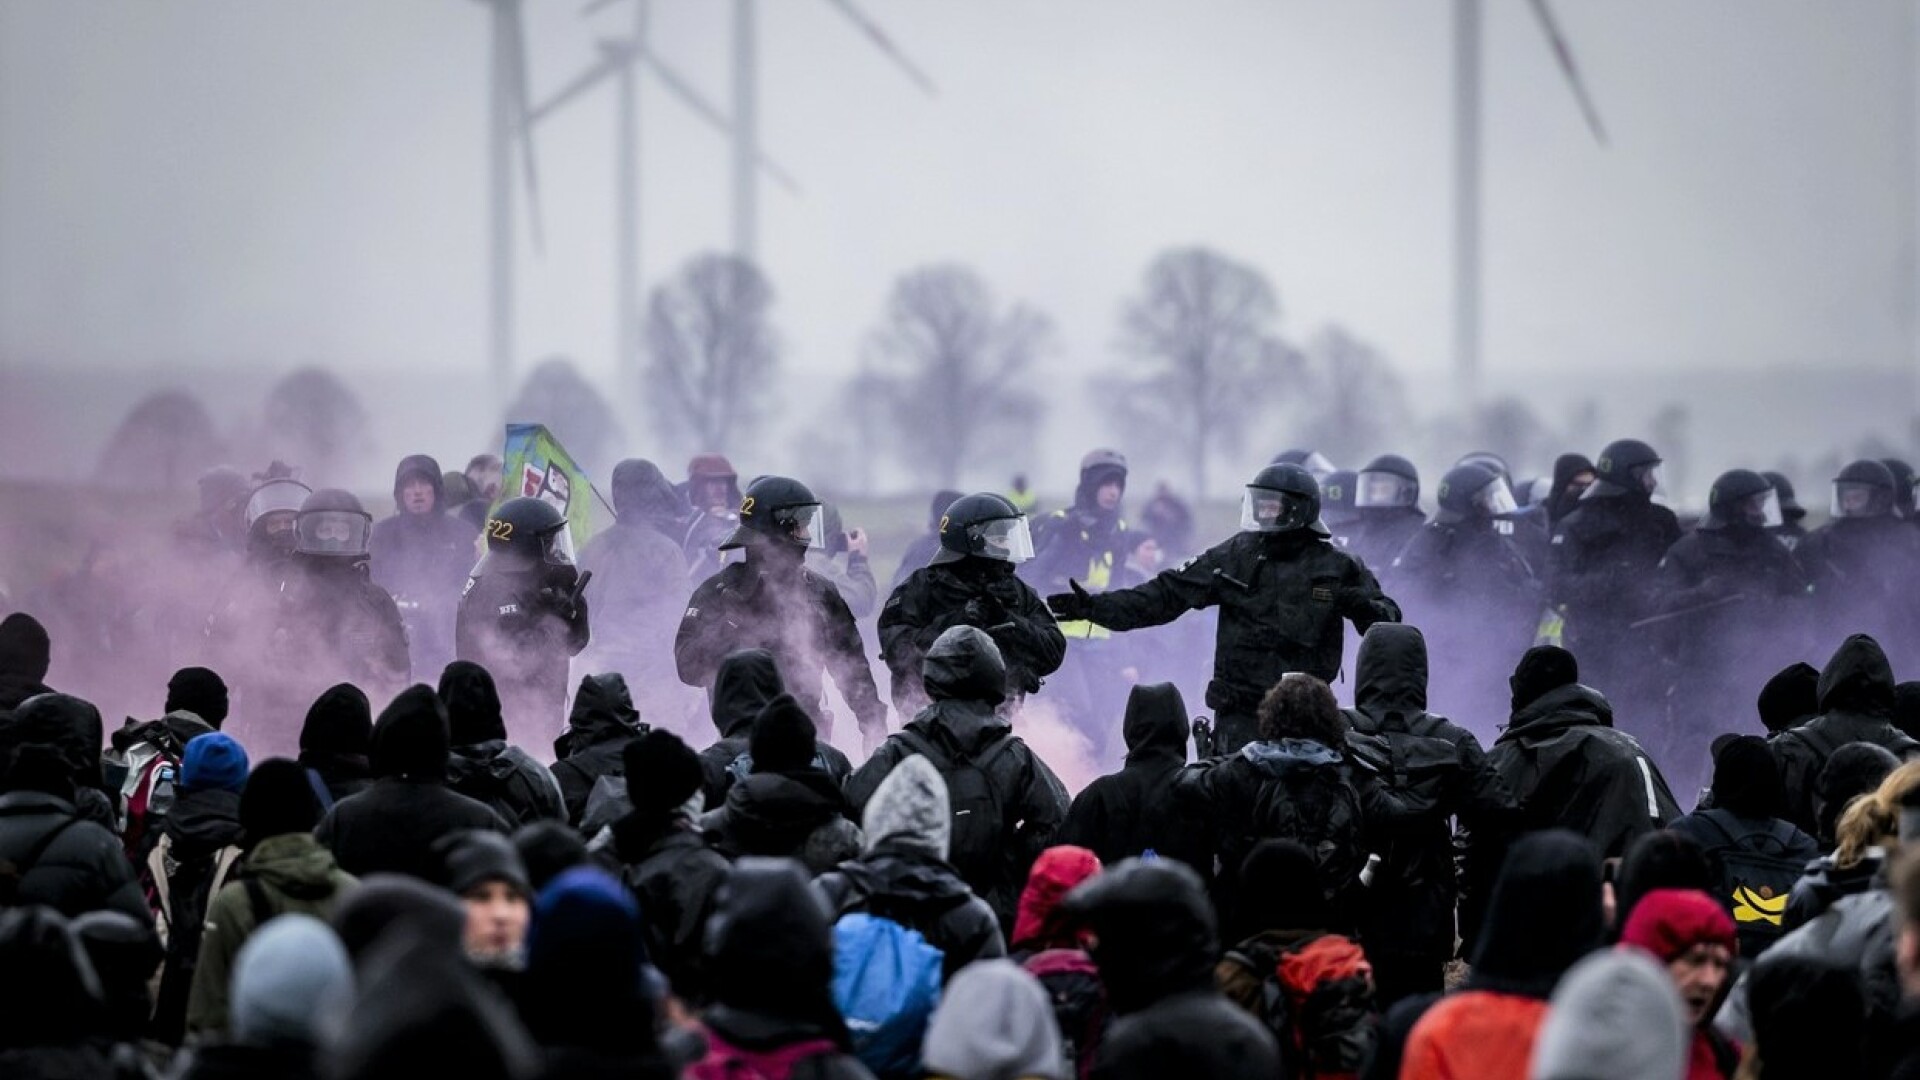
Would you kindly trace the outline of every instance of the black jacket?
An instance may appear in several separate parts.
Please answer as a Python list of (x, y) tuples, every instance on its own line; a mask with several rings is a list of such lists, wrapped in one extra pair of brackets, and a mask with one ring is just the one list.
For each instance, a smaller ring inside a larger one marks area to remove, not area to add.
[(1512, 715), (1509, 725), (1487, 756), (1520, 804), (1519, 827), (1525, 831), (1562, 827), (1587, 838), (1605, 857), (1618, 857), (1639, 834), (1661, 828), (1681, 815), (1663, 776), (1631, 736), (1612, 727), (1612, 707), (1598, 691), (1576, 683), (1549, 691)]
[(449, 757), (447, 720), (440, 699), (422, 685), (407, 690), (384, 710), (373, 731), (372, 764), (377, 779), (367, 790), (337, 802), (316, 828), (316, 837), (333, 851), (341, 869), (359, 878), (374, 873), (400, 873), (434, 882), (441, 878), (442, 861), (432, 847), (443, 836), (461, 829), (509, 830), (506, 822), (487, 806), (447, 789), (445, 780)]
[(902, 715), (911, 715), (927, 703), (920, 678), (925, 655), (943, 631), (955, 625), (972, 625), (988, 633), (999, 647), (1007, 666), (1007, 690), (1011, 693), (1033, 693), (1040, 688), (1041, 680), (1059, 668), (1067, 648), (1061, 629), (1039, 595), (1015, 575), (1013, 564), (977, 556), (916, 569), (889, 596), (878, 620), (882, 656), (890, 670), (894, 705)]
[(1411, 619), (1422, 620), (1431, 615), (1451, 620), (1470, 619), (1476, 624), (1466, 634), (1476, 637), (1488, 631), (1498, 633), (1503, 643), (1523, 636), (1529, 644), (1545, 599), (1535, 568), (1510, 535), (1501, 532), (1493, 519), (1478, 517), (1456, 521), (1438, 520), (1419, 529), (1391, 565), (1393, 584)]
[(645, 924), (648, 958), (666, 976), (681, 999), (701, 1004), (709, 997), (703, 974), (703, 933), (730, 866), (725, 858), (708, 847), (690, 824), (676, 817), (657, 820), (635, 811), (612, 825), (612, 855), (618, 862), (622, 878), (638, 899)]
[[(147, 925), (153, 920), (139, 884), (116, 836), (96, 823), (81, 819), (72, 802), (51, 794), (23, 790), (0, 794), (0, 857), (24, 871), (17, 892), (18, 903), (45, 905), (70, 918), (107, 908), (122, 911)], [(39, 858), (27, 863), (29, 852), (56, 829), (61, 831), (51, 837)]]
[[(674, 654), (680, 681), (692, 687), (710, 687), (724, 657), (738, 649), (758, 647), (767, 650), (776, 660), (787, 689), (812, 713), (821, 709), (824, 676), (828, 673), (853, 711), (861, 731), (876, 736), (886, 729), (887, 710), (879, 697), (854, 618), (832, 584), (796, 562), (789, 565), (749, 547), (747, 562), (728, 565), (702, 583), (692, 594), (675, 639)], [(831, 736), (830, 717), (819, 711), (816, 717), (824, 734)]]
[(593, 785), (602, 776), (624, 776), (623, 751), (628, 742), (649, 730), (633, 704), (623, 675), (616, 673), (586, 676), (581, 682), (572, 707), (568, 730), (554, 743), (557, 759), (550, 771), (560, 789), (568, 823), (578, 827)]
[(714, 849), (729, 859), (750, 856), (790, 858), (800, 861), (812, 875), (819, 875), (860, 854), (862, 833), (849, 817), (851, 811), (837, 781), (823, 770), (812, 768), (789, 773), (754, 772), (732, 785), (722, 806), (702, 816), (701, 831)]
[[(744, 770), (736, 764), (747, 752), (753, 722), (767, 703), (784, 691), (780, 669), (773, 655), (764, 649), (752, 648), (731, 653), (722, 660), (710, 687), (710, 716), (721, 738), (700, 753), (704, 777), (705, 806), (716, 809), (724, 804), (729, 790)], [(854, 769), (842, 751), (823, 741), (816, 741), (817, 760), (830, 776), (843, 785)]]
[(1555, 601), (1566, 606), (1573, 626), (1604, 636), (1624, 632), (1625, 625), (1657, 607), (1657, 564), (1682, 533), (1674, 512), (1651, 501), (1646, 494), (1616, 490), (1616, 494), (1589, 494), (1559, 521), (1552, 540), (1551, 592)]
[(1793, 552), (1812, 580), (1817, 603), (1823, 614), (1841, 624), (1888, 636), (1888, 644), (1899, 650), (1916, 648), (1916, 615), (1912, 601), (1916, 570), (1920, 565), (1920, 533), (1909, 519), (1884, 517), (1833, 520), (1810, 533)]
[(1088, 847), (1107, 865), (1148, 852), (1185, 862), (1204, 878), (1212, 876), (1212, 848), (1204, 835), (1205, 823), (1185, 814), (1173, 794), (1174, 781), (1187, 759), (1188, 719), (1180, 692), (1170, 684), (1137, 685), (1130, 694), (1122, 727), (1128, 755), (1121, 771), (1095, 779), (1075, 797), (1054, 843)]
[(643, 698), (643, 710), (652, 716), (655, 703), (670, 700), (656, 693), (663, 686), (676, 696), (684, 693), (674, 683), (670, 648), (692, 584), (684, 548), (687, 506), (656, 466), (643, 463), (622, 463), (613, 486), (613, 499), (618, 516), (614, 525), (596, 534), (579, 553), (580, 568), (594, 575), (586, 591), (596, 613), (592, 646), (582, 655), (588, 671), (622, 671)]
[(1346, 531), (1346, 549), (1371, 568), (1391, 568), (1400, 554), (1421, 531), (1427, 522), (1426, 515), (1416, 507), (1394, 507), (1390, 508), (1369, 508), (1356, 511), (1354, 521)]
[(584, 650), (590, 639), (588, 604), (584, 595), (566, 611), (559, 597), (574, 590), (578, 575), (569, 568), (550, 568), (547, 573), (489, 572), (470, 578), (458, 607), (455, 630), (456, 657), (479, 664), (492, 675), (517, 731), (539, 730), (542, 744), (562, 720), (570, 673), (570, 659)]
[[(1452, 955), (1456, 930), (1455, 899), (1465, 897), (1458, 925), (1470, 942), (1477, 928), (1480, 908), (1501, 858), (1499, 838), (1512, 828), (1517, 810), (1514, 797), (1471, 733), (1426, 710), (1427, 659), (1424, 639), (1417, 627), (1383, 624), (1367, 632), (1358, 651), (1355, 708), (1348, 711), (1350, 751), (1376, 769), (1382, 784), (1398, 798), (1406, 818), (1394, 839), (1377, 852), (1383, 858), (1366, 893), (1360, 931), (1369, 951), (1445, 959)], [(1452, 824), (1455, 819), (1470, 823), (1480, 840), (1472, 862), (1455, 869)]]
[(857, 911), (885, 917), (916, 931), (944, 953), (944, 973), (947, 978), (972, 961), (1006, 955), (1000, 924), (991, 908), (964, 883), (952, 866), (916, 848), (887, 841), (858, 860), (847, 862), (816, 880), (816, 885), (835, 917)]
[(1900, 732), (1891, 722), (1894, 699), (1894, 677), (1886, 654), (1872, 637), (1856, 633), (1845, 640), (1822, 671), (1818, 686), (1820, 716), (1776, 736), (1769, 744), (1779, 763), (1787, 794), (1787, 811), (1784, 816), (1802, 830), (1818, 834), (1813, 802), (1815, 784), (1821, 769), (1836, 750), (1849, 743), (1865, 741), (1878, 745), (1904, 759), (1920, 751), (1920, 744)]
[(1251, 716), (1264, 694), (1286, 673), (1301, 670), (1331, 683), (1340, 673), (1345, 619), (1362, 632), (1376, 622), (1399, 622), (1400, 607), (1382, 593), (1373, 574), (1359, 561), (1312, 533), (1266, 534), (1242, 531), (1177, 568), (1164, 571), (1143, 585), (1092, 596), (1092, 621), (1115, 631), (1168, 623), (1187, 610), (1220, 607), (1213, 675), (1205, 697), (1209, 708)]

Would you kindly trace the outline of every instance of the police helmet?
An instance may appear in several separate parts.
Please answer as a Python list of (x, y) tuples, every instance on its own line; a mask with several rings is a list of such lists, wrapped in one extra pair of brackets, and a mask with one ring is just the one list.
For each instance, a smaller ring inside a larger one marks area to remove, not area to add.
[(945, 511), (939, 524), (940, 550), (930, 562), (935, 565), (974, 556), (1018, 564), (1033, 557), (1033, 544), (1027, 520), (1008, 499), (994, 493), (977, 493), (957, 499)]
[(1322, 482), (1330, 475), (1336, 471), (1334, 464), (1320, 452), (1314, 450), (1295, 448), (1280, 452), (1271, 460), (1270, 464), (1290, 464), (1304, 467), (1314, 478), (1317, 482)]
[(1416, 506), (1419, 495), (1419, 477), (1414, 465), (1404, 457), (1390, 454), (1377, 457), (1358, 472), (1353, 505), (1360, 509), (1402, 508)]
[(1440, 522), (1455, 522), (1478, 517), (1498, 517), (1515, 513), (1518, 505), (1506, 478), (1483, 463), (1457, 464), (1443, 476), (1437, 495)]
[(342, 489), (321, 489), (310, 494), (302, 501), (296, 521), (295, 554), (360, 559), (367, 558), (372, 520), (356, 496)]
[(1795, 522), (1804, 518), (1808, 513), (1797, 501), (1795, 489), (1790, 480), (1782, 473), (1775, 471), (1765, 471), (1761, 475), (1766, 478), (1779, 497), (1780, 508), (1784, 519), (1789, 522)]
[(719, 550), (733, 550), (755, 542), (757, 537), (795, 546), (799, 548), (824, 547), (824, 524), (821, 502), (807, 486), (797, 480), (780, 476), (763, 476), (754, 480), (744, 492), (739, 510), (739, 523), (719, 546)]
[(522, 496), (505, 501), (488, 518), (482, 528), (488, 549), (477, 571), (525, 571), (545, 565), (573, 566), (575, 559), (568, 519), (554, 503), (537, 497)]
[(1608, 444), (1595, 462), (1596, 483), (1590, 486), (1585, 497), (1600, 497), (1632, 493), (1653, 494), (1659, 487), (1659, 469), (1662, 459), (1648, 443), (1634, 439), (1621, 439)]
[(1321, 496), (1319, 482), (1305, 466), (1294, 464), (1270, 464), (1261, 470), (1247, 486), (1243, 500), (1242, 529), (1248, 531), (1283, 533), (1307, 529), (1323, 537), (1331, 534), (1320, 520)]
[(1864, 458), (1846, 465), (1834, 479), (1831, 512), (1834, 518), (1869, 518), (1889, 516), (1895, 511), (1894, 475), (1882, 462)]

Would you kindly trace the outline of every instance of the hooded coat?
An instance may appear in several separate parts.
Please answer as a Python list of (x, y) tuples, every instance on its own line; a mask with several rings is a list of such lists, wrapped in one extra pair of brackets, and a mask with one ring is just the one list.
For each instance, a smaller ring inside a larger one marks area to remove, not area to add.
[(1187, 760), (1188, 714), (1178, 688), (1168, 683), (1134, 686), (1130, 692), (1121, 728), (1128, 752), (1122, 770), (1095, 779), (1075, 797), (1054, 842), (1090, 848), (1107, 865), (1154, 850), (1158, 856), (1179, 859), (1205, 878), (1212, 876), (1211, 846), (1205, 841), (1205, 822), (1187, 814), (1173, 792), (1175, 780)]
[(31, 697), (53, 691), (43, 682), (50, 666), (50, 640), (46, 630), (34, 617), (23, 612), (16, 612), (0, 621), (0, 712), (9, 711)]
[(1013, 564), (993, 559), (971, 556), (916, 569), (893, 590), (879, 616), (880, 653), (890, 672), (894, 706), (903, 715), (913, 715), (927, 703), (920, 676), (926, 655), (940, 635), (954, 625), (974, 625), (988, 633), (999, 647), (1008, 667), (1007, 691), (1016, 695), (1038, 692), (1042, 680), (1059, 669), (1065, 654), (1065, 638), (1055, 620), (1036, 591), (1014, 574)]
[(1658, 594), (1656, 568), (1668, 549), (1683, 535), (1674, 512), (1652, 501), (1647, 492), (1629, 490), (1599, 479), (1583, 498), (1559, 520), (1553, 535), (1550, 583), (1553, 599), (1566, 608), (1570, 631), (1580, 634), (1581, 656), (1598, 659), (1603, 653), (1629, 645), (1627, 624), (1656, 609)]
[(1009, 961), (997, 960), (978, 964), (954, 977), (929, 1023), (923, 1051), (924, 1068), (933, 1076), (955, 1080), (1070, 1080), (1073, 1073), (1064, 1059), (1061, 1035), (1053, 1021), (1049, 994), (1034, 977)]
[[(1612, 707), (1599, 692), (1576, 682), (1550, 690), (1513, 712), (1509, 725), (1486, 756), (1520, 804), (1519, 826), (1523, 832), (1562, 827), (1585, 837), (1609, 859), (1623, 854), (1629, 842), (1642, 833), (1662, 828), (1681, 814), (1662, 774), (1633, 738), (1613, 727)], [(1465, 850), (1472, 851), (1481, 841), (1472, 837)]]
[(702, 955), (705, 929), (730, 866), (726, 858), (708, 847), (694, 825), (676, 811), (662, 813), (634, 810), (611, 825), (611, 855), (627, 887), (638, 897), (647, 926), (647, 953), (683, 1000), (698, 1003), (706, 1001), (709, 990)]
[(811, 874), (818, 875), (861, 853), (861, 832), (849, 817), (852, 811), (837, 781), (822, 769), (812, 768), (780, 772), (755, 771), (735, 783), (729, 790), (723, 806), (702, 816), (701, 830), (714, 849), (730, 859), (748, 856), (791, 858), (800, 861)]
[(126, 1044), (114, 1044), (109, 1034), (111, 1019), (96, 972), (68, 923), (54, 912), (38, 907), (0, 908), (0, 969), (7, 973), (4, 989), (0, 989), (0, 1075), (41, 1080), (89, 1079), (140, 1080), (148, 1075), (140, 1051)]
[[(19, 904), (43, 905), (72, 918), (103, 907), (123, 912), (149, 925), (153, 916), (118, 838), (105, 828), (80, 816), (71, 800), (52, 793), (30, 790), (9, 790), (0, 795), (0, 859), (13, 863), (22, 872), (16, 894)], [(27, 861), (32, 849), (45, 843), (39, 858)]]
[(924, 758), (906, 760), (876, 791), (862, 819), (868, 851), (817, 879), (816, 886), (834, 917), (857, 911), (886, 917), (916, 931), (944, 954), (944, 973), (949, 977), (971, 961), (1006, 955), (1005, 943), (994, 910), (968, 886), (948, 860), (949, 808), (944, 782)]
[(376, 780), (366, 791), (338, 802), (323, 818), (315, 834), (333, 852), (341, 869), (359, 878), (374, 873), (400, 873), (430, 881), (439, 877), (441, 860), (432, 847), (444, 835), (469, 828), (507, 832), (507, 823), (488, 806), (449, 790), (446, 781), (450, 751), (446, 710), (432, 690), (420, 684), (403, 692), (382, 713), (372, 732), (371, 761)]
[[(372, 581), (392, 595), (408, 628), (414, 671), (435, 672), (453, 657), (454, 614), (468, 575), (475, 562), (477, 531), (466, 519), (448, 511), (444, 478), (435, 460), (425, 454), (404, 457), (396, 468), (394, 487), (396, 514), (374, 523), (369, 542), (369, 571)], [(401, 487), (411, 478), (425, 479), (433, 486), (434, 502), (432, 509), (418, 514), (408, 512), (401, 503)]]
[(983, 630), (961, 625), (945, 632), (929, 652), (923, 665), (923, 684), (931, 703), (900, 732), (890, 736), (846, 782), (847, 799), (862, 811), (884, 780), (903, 759), (916, 754), (927, 758), (946, 778), (968, 769), (982, 772), (1001, 812), (997, 829), (976, 831), (992, 848), (950, 851), (948, 859), (959, 868), (974, 892), (986, 899), (1005, 925), (1011, 925), (1021, 888), (1037, 855), (1052, 843), (1070, 803), (1063, 783), (1013, 731), (1009, 721), (994, 711), (1006, 695), (1006, 666), (995, 643)]
[(1279, 1075), (1279, 1057), (1272, 1033), (1215, 988), (1214, 966), (1220, 952), (1214, 915), (1198, 877), (1179, 863), (1129, 860), (1109, 869), (1068, 894), (1065, 917), (1091, 929), (1099, 941), (1092, 953), (1116, 1016), (1101, 1043), (1091, 1074), (1095, 1080), (1145, 1080), (1176, 1076), (1266, 1080)]
[[(717, 808), (725, 804), (729, 789), (745, 771), (735, 764), (748, 751), (750, 734), (754, 721), (766, 705), (785, 691), (780, 668), (773, 654), (764, 649), (752, 648), (731, 652), (720, 663), (710, 689), (710, 716), (720, 738), (701, 752), (706, 806)], [(827, 773), (842, 785), (854, 770), (846, 755), (827, 742), (816, 741), (816, 750)]]
[(1808, 535), (1794, 548), (1794, 554), (1813, 582), (1816, 602), (1829, 624), (1863, 628), (1882, 637), (1900, 653), (1915, 648), (1920, 641), (1920, 627), (1911, 599), (1920, 558), (1920, 532), (1914, 529), (1912, 520), (1890, 516), (1832, 519)]
[(692, 587), (687, 556), (682, 548), (689, 510), (682, 496), (652, 462), (631, 458), (614, 469), (611, 492), (616, 522), (590, 539), (578, 554), (581, 569), (594, 575), (586, 591), (596, 612), (593, 639), (580, 662), (585, 671), (619, 671), (629, 677), (641, 696), (641, 711), (656, 723), (686, 711), (692, 695), (679, 685), (671, 661), (673, 640)]
[(120, 828), (114, 801), (106, 792), (102, 763), (104, 739), (103, 723), (97, 707), (83, 699), (56, 692), (29, 698), (8, 714), (0, 711), (0, 764), (4, 764), (6, 751), (28, 745), (38, 745), (60, 760), (72, 789), (61, 791), (83, 818), (116, 833)]
[(499, 696), (489, 672), (478, 665), (460, 660), (448, 665), (440, 678), (439, 695), (447, 708), (451, 746), (447, 779), (451, 790), (488, 805), (513, 828), (540, 820), (564, 819), (566, 812), (560, 788), (552, 773), (518, 746), (509, 744)]
[(1820, 716), (1776, 736), (1771, 744), (1788, 794), (1785, 817), (1804, 831), (1813, 832), (1819, 827), (1814, 808), (1815, 786), (1821, 769), (1838, 749), (1851, 742), (1868, 742), (1882, 747), (1904, 759), (1920, 751), (1920, 744), (1900, 732), (1892, 723), (1895, 681), (1886, 655), (1876, 640), (1865, 634), (1854, 634), (1842, 643), (1821, 673), (1818, 685)]
[[(1427, 659), (1425, 638), (1417, 627), (1382, 623), (1366, 632), (1358, 653), (1354, 708), (1347, 711), (1350, 752), (1374, 768), (1408, 815), (1393, 843), (1386, 846), (1367, 893), (1359, 929), (1371, 956), (1388, 953), (1440, 964), (1452, 956), (1456, 932), (1455, 901), (1463, 899), (1459, 928), (1471, 944), (1486, 892), (1501, 860), (1500, 837), (1512, 828), (1518, 808), (1513, 795), (1472, 734), (1427, 709)], [(1481, 839), (1468, 862), (1455, 868), (1452, 825), (1456, 820), (1468, 824)]]
[(633, 703), (624, 677), (618, 672), (583, 677), (575, 696), (566, 733), (554, 744), (558, 759), (549, 769), (559, 787), (569, 824), (578, 827), (595, 783), (603, 776), (624, 776), (623, 749), (630, 740), (649, 730)]
[(325, 790), (330, 804), (364, 790), (372, 783), (371, 766), (368, 754), (371, 736), (372, 719), (366, 694), (352, 684), (342, 683), (329, 688), (315, 700), (307, 713), (299, 738), (299, 761)]

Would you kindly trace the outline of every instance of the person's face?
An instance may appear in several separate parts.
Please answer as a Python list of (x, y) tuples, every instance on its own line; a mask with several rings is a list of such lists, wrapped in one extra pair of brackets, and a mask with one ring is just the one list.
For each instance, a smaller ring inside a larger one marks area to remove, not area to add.
[(1098, 506), (1105, 511), (1111, 511), (1117, 508), (1121, 500), (1124, 489), (1123, 483), (1116, 481), (1109, 481), (1104, 483), (1097, 489), (1096, 498)]
[(502, 465), (484, 465), (469, 469), (465, 474), (476, 496), (490, 502), (498, 497), (502, 485), (503, 477)]
[(696, 500), (701, 509), (711, 512), (725, 512), (737, 509), (732, 504), (732, 483), (725, 479), (708, 478), (697, 482), (693, 489)]
[(277, 546), (291, 549), (296, 531), (297, 513), (292, 511), (275, 511), (264, 516), (263, 521), (266, 536)]
[(1717, 943), (1699, 942), (1666, 965), (1688, 1011), (1690, 1023), (1698, 1025), (1706, 1021), (1726, 982), (1732, 960), (1732, 952), (1727, 946)]
[(1140, 567), (1150, 569), (1158, 567), (1161, 561), (1161, 550), (1156, 540), (1150, 537), (1141, 542), (1134, 550), (1134, 562)]
[(470, 957), (481, 960), (510, 956), (521, 948), (529, 925), (530, 913), (526, 897), (504, 881), (488, 881), (465, 893), (462, 898), (467, 914), (464, 941), (465, 950)]
[(416, 476), (405, 479), (400, 489), (400, 499), (403, 509), (410, 514), (422, 514), (429, 513), (434, 509), (435, 499), (433, 485), (425, 479)]
[(1568, 496), (1578, 498), (1595, 480), (1597, 475), (1593, 472), (1584, 470), (1573, 475), (1567, 482), (1565, 491)]

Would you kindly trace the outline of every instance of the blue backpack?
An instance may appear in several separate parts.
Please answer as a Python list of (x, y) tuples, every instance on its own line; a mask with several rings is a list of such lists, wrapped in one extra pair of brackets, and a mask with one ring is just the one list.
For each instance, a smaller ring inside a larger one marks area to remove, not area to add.
[(835, 967), (832, 996), (851, 1034), (855, 1054), (878, 1078), (920, 1078), (921, 1045), (940, 996), (945, 955), (916, 931), (879, 916), (856, 912), (842, 916), (834, 925)]

